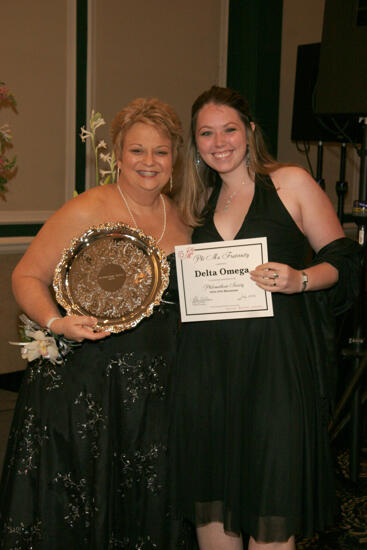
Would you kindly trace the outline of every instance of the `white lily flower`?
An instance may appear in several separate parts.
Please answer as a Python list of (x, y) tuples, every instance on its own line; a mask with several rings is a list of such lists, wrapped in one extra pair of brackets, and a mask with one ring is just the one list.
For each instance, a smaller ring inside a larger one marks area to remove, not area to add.
[(21, 354), (22, 358), (28, 360), (29, 362), (41, 357), (47, 359), (49, 359), (52, 363), (56, 363), (56, 361), (59, 357), (59, 352), (56, 343), (54, 339), (50, 337), (42, 338), (38, 338), (30, 342), (22, 343)]
[(82, 127), (81, 130), (80, 137), (83, 142), (85, 142), (87, 139), (92, 137), (92, 133), (89, 131), (84, 128), (86, 127)]
[[(104, 140), (100, 140), (97, 144), (96, 130), (101, 126), (107, 124), (100, 113), (93, 110), (92, 109), (89, 121), (89, 131), (83, 126), (81, 129), (80, 137), (84, 143), (90, 137), (95, 159), (95, 177), (96, 185), (104, 185), (111, 182), (116, 182), (117, 176), (116, 162), (114, 152), (110, 153), (109, 152), (105, 153), (99, 152), (102, 150), (108, 150), (108, 146)], [(109, 165), (109, 171), (104, 171), (99, 169), (99, 159)]]
[(23, 314), (19, 316), (22, 323), (22, 332), (27, 339), (31, 341), (15, 342), (8, 342), (13, 345), (21, 346), (21, 357), (29, 361), (37, 359), (41, 361), (44, 359), (49, 361), (54, 364), (61, 364), (66, 354), (70, 352), (73, 346), (78, 344), (72, 342), (60, 336), (51, 336), (49, 330), (43, 329), (36, 323)]
[(35, 342), (31, 342), (24, 344), (24, 345), (21, 349), (21, 354), (22, 358), (29, 361), (30, 362), (40, 357), (41, 355), (39, 350), (38, 343), (34, 341)]
[(20, 345), (22, 346), (21, 353), (22, 358), (31, 361), (40, 358), (49, 359), (52, 363), (56, 363), (59, 358), (59, 351), (55, 339), (39, 328), (37, 324), (30, 320), (25, 316), (21, 316), (24, 323), (24, 335), (32, 340), (28, 342), (10, 342), (11, 344)]
[(93, 109), (92, 111), (90, 121), (90, 127), (93, 132), (95, 132), (97, 128), (101, 126), (106, 124), (105, 120), (103, 119), (101, 114), (98, 112), (96, 113)]
[(54, 339), (52, 339), (53, 341), (48, 343), (47, 348), (47, 357), (52, 363), (56, 363), (56, 360), (59, 359), (59, 351), (57, 347), (56, 343)]
[(111, 161), (111, 154), (109, 153), (103, 153), (101, 152), (98, 157), (106, 163), (110, 163)]
[(107, 147), (106, 141), (102, 140), (97, 144), (96, 149), (97, 152), (100, 149), (106, 149)]
[(93, 127), (92, 125), (91, 127), (93, 131), (97, 130), (100, 126), (107, 124), (106, 123), (102, 117), (101, 119), (100, 119), (93, 123)]

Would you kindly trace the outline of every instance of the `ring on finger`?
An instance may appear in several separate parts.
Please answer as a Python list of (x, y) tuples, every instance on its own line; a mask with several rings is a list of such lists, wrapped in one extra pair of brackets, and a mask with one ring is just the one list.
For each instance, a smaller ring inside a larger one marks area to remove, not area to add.
[(276, 286), (276, 281), (274, 281), (273, 284), (273, 286)]
[(276, 272), (274, 272), (273, 277), (273, 279), (275, 279), (279, 278), (279, 274)]

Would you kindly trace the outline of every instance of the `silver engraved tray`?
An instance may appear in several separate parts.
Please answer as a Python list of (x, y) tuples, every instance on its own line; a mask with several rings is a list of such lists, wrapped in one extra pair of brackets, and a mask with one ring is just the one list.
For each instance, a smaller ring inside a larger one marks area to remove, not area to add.
[(169, 264), (164, 253), (156, 244), (154, 238), (123, 223), (107, 223), (90, 228), (79, 237), (73, 239), (69, 247), (64, 250), (62, 257), (55, 270), (53, 285), (58, 303), (65, 309), (68, 315), (75, 314), (97, 317), (97, 330), (106, 330), (116, 333), (134, 327), (144, 318), (152, 314), (154, 306), (159, 304), (163, 293), (169, 284)]

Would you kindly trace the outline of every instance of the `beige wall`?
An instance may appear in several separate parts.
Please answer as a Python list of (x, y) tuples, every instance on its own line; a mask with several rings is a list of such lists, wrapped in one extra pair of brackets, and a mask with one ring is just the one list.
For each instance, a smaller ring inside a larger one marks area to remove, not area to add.
[[(8, 187), (7, 202), (0, 201), (0, 221), (27, 221), (27, 215), (29, 221), (43, 221), (44, 215), (60, 206), (65, 200), (66, 86), (67, 0), (52, 2), (45, 0), (18, 0), (14, 2), (2, 2), (1, 9), (0, 51), (2, 52), (0, 77), (14, 94), (18, 104), (18, 115), (8, 109), (0, 109), (0, 125), (7, 122), (11, 127), (14, 145), (12, 152), (17, 155), (18, 170)], [(10, 243), (0, 242), (0, 373), (24, 369), (26, 364), (21, 358), (19, 347), (8, 345), (9, 341), (19, 341), (17, 326), (19, 312), (11, 292), (10, 275), (21, 255), (5, 253)]]
[[(91, 14), (91, 61), (89, 65), (90, 79), (90, 107), (102, 113), (108, 126), (116, 113), (135, 97), (157, 97), (171, 104), (177, 111), (187, 132), (192, 101), (204, 89), (215, 83), (225, 83), (224, 62), (226, 57), (225, 14), (225, 0), (186, 0), (182, 3), (175, 0), (162, 0), (158, 2), (135, 2), (123, 3), (119, 0), (93, 0)], [(109, 142), (107, 125), (99, 134)], [(89, 182), (93, 185), (93, 171)]]
[(18, 173), (11, 181), (6, 203), (0, 200), (0, 214), (13, 211), (52, 210), (61, 205), (64, 200), (65, 161), (66, 67), (67, 29), (67, 0), (52, 2), (48, 0), (17, 0), (13, 2), (1, 2), (1, 22), (0, 43), (1, 59), (0, 80), (5, 82), (14, 94), (18, 104), (18, 114), (14, 114), (10, 109), (0, 109), (0, 123), (9, 122), (13, 133), (14, 151), (18, 159)]
[(10, 282), (11, 273), (19, 259), (21, 255), (13, 254), (1, 254), (0, 257), (0, 347), (0, 373), (9, 372), (24, 369), (26, 365), (25, 361), (21, 359), (19, 347), (10, 345), (8, 341), (19, 341), (18, 328), (17, 330), (19, 310), (12, 296), (11, 289), (11, 280)]
[[(136, 97), (155, 96), (172, 104), (177, 110), (187, 127), (191, 103), (198, 93), (210, 85), (219, 81), (219, 74), (221, 26), (221, 0), (186, 0), (182, 2), (175, 0), (161, 0), (157, 2), (136, 2), (122, 3), (118, 0), (95, 0), (93, 32), (95, 54), (91, 67), (93, 74), (91, 96), (97, 107), (102, 110), (109, 121), (116, 112)], [(121, 10), (121, 3), (126, 5)]]
[[(282, 52), (281, 59), (281, 78), (279, 112), (278, 154), (279, 160), (299, 163), (307, 169), (307, 164), (305, 156), (297, 151), (295, 144), (290, 140), (291, 132), (297, 49), (298, 45), (309, 44), (321, 41), (324, 8), (325, 0), (309, 0), (305, 2), (298, 0), (283, 0)], [(337, 196), (334, 185), (339, 178), (339, 161), (340, 145), (334, 144), (324, 144), (324, 171), (323, 176), (326, 181), (326, 191), (336, 207), (337, 201)], [(346, 179), (349, 184), (349, 192), (346, 198), (345, 212), (351, 212), (353, 198), (358, 198), (359, 172), (359, 159), (353, 148), (348, 145), (346, 173)], [(316, 174), (316, 159), (317, 145), (312, 144), (310, 154), (312, 165)]]

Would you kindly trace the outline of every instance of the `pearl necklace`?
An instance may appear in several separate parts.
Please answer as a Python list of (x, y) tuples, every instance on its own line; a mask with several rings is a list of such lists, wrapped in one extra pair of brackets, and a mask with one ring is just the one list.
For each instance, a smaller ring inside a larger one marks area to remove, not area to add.
[[(117, 187), (124, 202), (129, 214), (131, 220), (137, 229), (138, 225), (132, 212), (130, 208), (126, 198), (119, 185), (117, 183)], [(159, 239), (156, 240), (156, 243), (159, 244), (163, 237), (165, 233), (166, 229), (166, 207), (164, 199), (162, 194), (160, 194), (161, 202), (162, 200), (163, 212), (163, 229)]]

